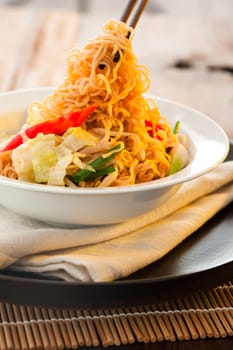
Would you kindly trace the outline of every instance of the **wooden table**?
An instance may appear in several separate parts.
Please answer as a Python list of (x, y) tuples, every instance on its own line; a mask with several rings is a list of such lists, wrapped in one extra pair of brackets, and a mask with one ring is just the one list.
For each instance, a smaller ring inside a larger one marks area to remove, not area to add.
[[(150, 92), (186, 104), (207, 114), (221, 125), (226, 131), (229, 138), (233, 139), (233, 26), (232, 20), (214, 19), (210, 20), (193, 18), (175, 18), (162, 15), (144, 15), (137, 28), (134, 41), (134, 46), (139, 62), (147, 65), (151, 73), (151, 87)], [(65, 60), (67, 51), (76, 45), (81, 46), (90, 38), (97, 35), (106, 19), (104, 16), (85, 15), (79, 16), (76, 12), (48, 11), (36, 11), (31, 8), (14, 8), (0, 7), (0, 48), (0, 91), (29, 87), (47, 86), (60, 84), (63, 80), (65, 69)], [(229, 350), (232, 345), (232, 339), (211, 340), (182, 342), (175, 343), (167, 342), (153, 344), (133, 345), (134, 350), (139, 348), (164, 350), (173, 349), (213, 349)]]

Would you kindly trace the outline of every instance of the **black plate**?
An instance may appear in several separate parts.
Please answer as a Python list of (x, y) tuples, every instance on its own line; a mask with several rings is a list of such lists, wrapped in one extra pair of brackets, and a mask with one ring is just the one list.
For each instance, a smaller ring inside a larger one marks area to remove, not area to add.
[[(163, 258), (141, 270), (122, 280), (106, 283), (71, 283), (41, 279), (35, 274), (11, 272), (7, 270), (1, 271), (0, 278), (0, 301), (5, 302), (48, 307), (74, 308), (109, 307), (156, 302), (169, 298), (203, 289), (210, 288), (233, 278), (233, 238), (232, 234), (233, 220), (233, 203), (231, 203), (203, 226), (184, 242)], [(230, 152), (227, 159), (233, 159), (233, 144), (231, 143)]]

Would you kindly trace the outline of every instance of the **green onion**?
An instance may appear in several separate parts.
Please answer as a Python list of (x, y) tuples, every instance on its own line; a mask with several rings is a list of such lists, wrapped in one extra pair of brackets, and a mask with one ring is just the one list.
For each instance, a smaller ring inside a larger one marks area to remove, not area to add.
[(173, 133), (175, 134), (178, 133), (180, 125), (180, 121), (177, 121), (173, 129)]
[(110, 167), (103, 168), (98, 170), (94, 172), (90, 172), (90, 173), (86, 178), (86, 180), (92, 180), (98, 177), (107, 175), (115, 171), (115, 167), (113, 166), (108, 166)]
[[(116, 154), (120, 152), (122, 148), (121, 144), (117, 144), (117, 145), (107, 151), (90, 163), (88, 164), (95, 170), (93, 171), (92, 171), (88, 169), (84, 169), (78, 170), (75, 174), (70, 177), (71, 181), (77, 184), (82, 181), (91, 179), (95, 178), (99, 176), (102, 176), (114, 171), (115, 169), (113, 170), (114, 167), (103, 168), (108, 162), (114, 158)], [(103, 156), (109, 154), (107, 153), (112, 153), (108, 156)]]

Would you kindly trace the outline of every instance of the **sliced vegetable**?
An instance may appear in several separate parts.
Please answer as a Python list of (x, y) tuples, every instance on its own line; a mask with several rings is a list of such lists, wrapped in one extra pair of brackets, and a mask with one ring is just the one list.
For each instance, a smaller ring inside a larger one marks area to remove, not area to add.
[(147, 130), (148, 134), (152, 137), (156, 137), (158, 140), (162, 140), (162, 138), (156, 133), (160, 130), (164, 130), (164, 126), (161, 124), (157, 123), (154, 127), (151, 121), (146, 120), (145, 122), (145, 126), (149, 129)]
[(23, 144), (19, 147), (18, 147), (12, 151), (12, 155), (11, 156), (14, 168), (15, 168), (19, 180), (33, 182), (35, 181), (32, 163), (30, 152), (28, 144)]
[(50, 175), (50, 169), (56, 165), (57, 161), (57, 157), (55, 147), (55, 135), (51, 134), (49, 135), (45, 135), (39, 134), (37, 137), (29, 141), (28, 144), (31, 157), (33, 170), (35, 179), (35, 182), (40, 183), (47, 183)]
[(187, 165), (188, 161), (189, 158), (187, 149), (181, 144), (179, 144), (171, 150), (171, 164), (170, 168), (169, 175), (173, 174), (179, 171), (185, 167)]
[(94, 172), (89, 172), (91, 173), (87, 176), (86, 180), (92, 180), (98, 177), (107, 175), (115, 171), (115, 167), (114, 166), (111, 166), (97, 170)]
[[(108, 172), (106, 173), (112, 172), (112, 167), (109, 172), (109, 169), (111, 167), (107, 168), (103, 168), (108, 162), (114, 158), (116, 154), (120, 152), (122, 150), (122, 146), (121, 144), (117, 144), (117, 145), (107, 151), (93, 161), (88, 164), (93, 168), (93, 171), (92, 171), (88, 169), (84, 169), (78, 170), (75, 174), (70, 177), (71, 181), (77, 184), (82, 181), (88, 179), (93, 178), (94, 174), (101, 170), (108, 169), (108, 170), (104, 170)], [(106, 174), (101, 174), (103, 175), (98, 175), (96, 176), (101, 176)]]
[(150, 136), (153, 137), (154, 135), (154, 133), (152, 123), (151, 121), (146, 120), (145, 122), (145, 126), (149, 129), (147, 131)]
[(175, 124), (174, 128), (173, 129), (173, 133), (176, 134), (178, 133), (180, 125), (180, 121), (177, 121)]
[(14, 149), (23, 143), (23, 133), (29, 138), (35, 138), (39, 133), (46, 134), (52, 134), (61, 135), (67, 130), (71, 127), (77, 127), (96, 109), (97, 105), (93, 105), (85, 109), (51, 120), (46, 121), (32, 126), (28, 128), (22, 133), (17, 134), (13, 139), (9, 141), (9, 143), (4, 146), (1, 152)]
[(62, 139), (62, 144), (73, 152), (77, 152), (78, 151), (82, 148), (86, 146), (95, 146), (98, 141), (98, 139), (90, 133), (81, 127), (72, 127), (63, 134)]
[(72, 162), (72, 157), (71, 150), (61, 144), (57, 146), (56, 145), (55, 149), (57, 161), (55, 165), (51, 167), (50, 168), (48, 180), (48, 185), (64, 186), (65, 185), (64, 180), (66, 173), (66, 169), (68, 165)]
[(16, 148), (23, 143), (23, 138), (21, 134), (18, 134), (14, 136), (0, 151), (3, 152), (10, 150), (12, 150)]

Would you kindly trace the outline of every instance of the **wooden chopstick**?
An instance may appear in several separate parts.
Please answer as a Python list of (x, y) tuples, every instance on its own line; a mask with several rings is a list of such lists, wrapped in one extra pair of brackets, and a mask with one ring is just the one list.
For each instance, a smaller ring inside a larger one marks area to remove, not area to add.
[[(141, 0), (136, 10), (134, 15), (129, 24), (130, 27), (135, 28), (141, 15), (143, 12), (148, 0)], [(121, 21), (126, 23), (128, 20), (138, 0), (130, 0), (122, 15), (120, 19)]]

